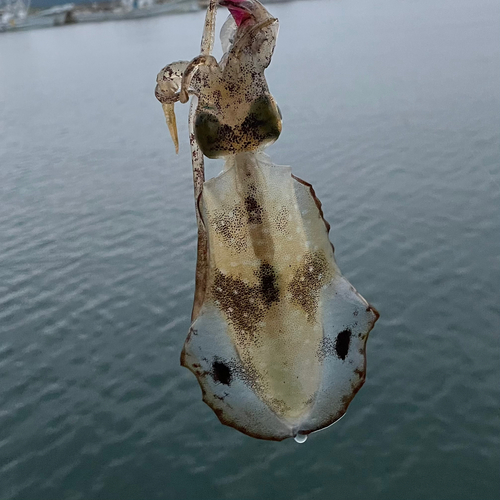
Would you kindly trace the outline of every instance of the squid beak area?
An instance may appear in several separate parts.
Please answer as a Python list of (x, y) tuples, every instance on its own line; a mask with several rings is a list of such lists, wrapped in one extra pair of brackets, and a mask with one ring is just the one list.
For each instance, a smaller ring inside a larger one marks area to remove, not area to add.
[(234, 19), (238, 27), (242, 25), (246, 21), (255, 17), (252, 13), (252, 9), (253, 5), (251, 1), (245, 0), (219, 0), (219, 5), (227, 7)]
[(176, 119), (174, 109), (174, 103), (162, 103), (162, 106), (168, 128), (173, 142), (175, 147), (176, 154), (178, 154), (179, 150), (178, 134), (177, 132)]

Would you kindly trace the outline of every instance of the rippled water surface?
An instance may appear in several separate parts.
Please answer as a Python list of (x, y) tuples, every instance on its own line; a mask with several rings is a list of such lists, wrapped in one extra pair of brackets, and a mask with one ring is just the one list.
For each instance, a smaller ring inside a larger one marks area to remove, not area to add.
[[(282, 26), (268, 80), (285, 118), (283, 137), (268, 151), (276, 163), (292, 165), (296, 174), (312, 183), (323, 203), (339, 265), (351, 282), (382, 314), (368, 342), (368, 379), (343, 420), (301, 444), (256, 441), (220, 424), (202, 400), (196, 379), (179, 365), (179, 354), (188, 328), (193, 292), (196, 235), (185, 111), (180, 111), (181, 154), (175, 157), (153, 89), (156, 72), (169, 61), (192, 58), (198, 50), (203, 13), (128, 22), (85, 25), (0, 35), (0, 499), (301, 499), (498, 499), (500, 495), (500, 314), (499, 309), (500, 257), (500, 6), (496, 0), (354, 0), (302, 2), (269, 6)], [(208, 173), (215, 174), (220, 166), (211, 164)]]

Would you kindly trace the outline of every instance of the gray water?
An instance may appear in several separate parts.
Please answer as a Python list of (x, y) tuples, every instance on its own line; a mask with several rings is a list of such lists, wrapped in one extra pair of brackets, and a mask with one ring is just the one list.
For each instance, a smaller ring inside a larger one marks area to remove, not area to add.
[[(340, 267), (351, 282), (382, 314), (368, 342), (368, 378), (343, 420), (299, 446), (292, 439), (281, 443), (257, 441), (222, 425), (202, 400), (196, 378), (178, 364), (192, 305), (196, 236), (185, 109), (179, 109), (181, 153), (175, 156), (160, 107), (153, 95), (156, 72), (168, 62), (194, 57), (198, 50), (203, 13), (118, 23), (84, 25), (0, 35), (0, 499), (38, 500), (95, 499), (272, 499), (491, 500), (500, 498), (500, 300), (500, 6), (497, 0), (343, 0), (269, 5), (282, 25), (268, 80), (285, 118), (282, 137), (268, 152), (276, 163), (293, 165), (294, 173), (312, 183), (322, 201)], [(209, 165), (209, 175), (216, 174), (221, 165)]]

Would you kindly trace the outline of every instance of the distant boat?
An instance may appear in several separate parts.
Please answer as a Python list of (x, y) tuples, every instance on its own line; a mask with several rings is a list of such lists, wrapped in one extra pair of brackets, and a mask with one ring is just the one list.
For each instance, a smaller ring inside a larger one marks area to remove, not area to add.
[(141, 18), (157, 16), (170, 13), (192, 12), (199, 9), (197, 0), (175, 0), (162, 3), (157, 3), (152, 0), (123, 0), (118, 4), (112, 4), (110, 9), (105, 3), (95, 4), (91, 7), (80, 6), (74, 11), (73, 16), (76, 22), (96, 22), (116, 20), (136, 19)]
[(75, 4), (71, 3), (55, 6), (45, 10), (40, 11), (28, 16), (29, 2), (25, 3), (21, 0), (9, 1), (2, 7), (0, 3), (0, 31), (21, 30), (57, 26), (67, 24), (74, 22), (72, 15)]
[(28, 15), (29, 4), (30, 0), (0, 0), (0, 31), (22, 30), (58, 26), (72, 23), (91, 22), (99, 22), (117, 20), (134, 19), (150, 17), (173, 13), (191, 12), (199, 9), (198, 0), (171, 0), (156, 4), (155, 0), (124, 0), (77, 5), (70, 3), (54, 7)]

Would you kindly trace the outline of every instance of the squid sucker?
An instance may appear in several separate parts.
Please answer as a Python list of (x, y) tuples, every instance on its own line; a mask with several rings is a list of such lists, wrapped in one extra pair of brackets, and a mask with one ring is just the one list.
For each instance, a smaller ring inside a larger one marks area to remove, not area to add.
[[(270, 63), (278, 32), (278, 21), (256, 0), (211, 0), (206, 15), (200, 54), (191, 61), (177, 61), (163, 68), (158, 75), (155, 96), (161, 102), (176, 151), (179, 143), (173, 105), (178, 101), (186, 103), (192, 95), (189, 123), (198, 236), (196, 284), (191, 327), (181, 355), (181, 363), (196, 375), (205, 401), (223, 423), (253, 437), (270, 440), (281, 440), (291, 437), (302, 443), (310, 433), (329, 426), (343, 416), (366, 377), (366, 340), (379, 315), (342, 275), (334, 259), (334, 251), (328, 237), (329, 225), (324, 219), (321, 205), (311, 185), (293, 175), (289, 167), (274, 165), (262, 150), (279, 137), (282, 127), (281, 113), (267, 86), (263, 71)], [(217, 5), (226, 6), (231, 14), (220, 32), (224, 56), (218, 62), (212, 55)], [(224, 159), (224, 170), (218, 176), (205, 181), (203, 156)]]

